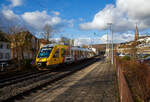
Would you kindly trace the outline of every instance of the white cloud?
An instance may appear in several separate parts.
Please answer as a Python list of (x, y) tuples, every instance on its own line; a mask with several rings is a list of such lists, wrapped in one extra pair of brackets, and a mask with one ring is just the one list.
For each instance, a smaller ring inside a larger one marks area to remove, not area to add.
[(19, 6), (23, 4), (23, 0), (7, 0), (11, 2), (11, 4), (9, 5), (4, 5), (2, 6), (2, 10), (0, 10), (0, 20), (1, 24), (3, 21), (3, 24), (1, 25), (7, 26), (11, 24), (17, 25), (20, 26), (25, 27), (30, 30), (34, 32), (42, 32), (45, 25), (49, 24), (53, 29), (53, 33), (60, 32), (62, 32), (65, 26), (66, 27), (73, 27), (74, 20), (70, 20), (62, 19), (63, 18), (59, 17), (60, 13), (56, 11), (54, 11), (49, 14), (48, 13), (46, 10), (41, 11), (25, 12), (23, 14), (19, 15), (20, 14), (15, 14), (13, 10), (13, 7)]
[(53, 32), (59, 32), (63, 31), (63, 28), (66, 27), (73, 27), (74, 20), (69, 20), (61, 19), (61, 17), (48, 14), (47, 11), (44, 10), (44, 11), (39, 12), (41, 11), (27, 12), (26, 12), (20, 16), (22, 17), (22, 18), (27, 24), (28, 25), (36, 30), (40, 31), (43, 30), (44, 26), (47, 24), (51, 25), (53, 29)]
[(57, 11), (52, 11), (53, 14), (57, 16), (59, 16), (61, 14)]
[[(134, 34), (126, 33), (122, 33), (124, 34), (114, 34), (113, 39), (114, 44), (115, 43), (126, 42), (134, 40)], [(107, 34), (105, 34), (101, 37), (100, 36), (100, 40), (103, 42), (101, 43), (107, 43)], [(112, 36), (108, 35), (108, 42), (111, 43), (111, 37)]]
[[(91, 38), (76, 38), (74, 41), (75, 46), (79, 46), (93, 44), (103, 44), (107, 43), (107, 34), (102, 35), (101, 37)], [(114, 34), (114, 40), (113, 38), (114, 43), (119, 43), (123, 42), (132, 41), (134, 38), (134, 34), (126, 33), (122, 33), (124, 34)], [(111, 37), (112, 36), (108, 35), (108, 42), (111, 43)]]
[(72, 28), (74, 25), (74, 19), (70, 19), (72, 20), (64, 20), (64, 23), (65, 21), (68, 25), (68, 27)]
[(76, 46), (87, 45), (91, 43), (90, 38), (78, 38), (74, 40), (74, 46)]
[(15, 20), (19, 19), (19, 16), (15, 14), (12, 10), (8, 9), (3, 9), (2, 11), (2, 15), (8, 20)]
[(9, 0), (11, 1), (11, 5), (9, 6), (14, 7), (22, 5), (22, 2), (24, 1), (20, 0)]
[(107, 34), (103, 35), (101, 38), (100, 36), (100, 40), (104, 43), (107, 43)]
[(83, 18), (79, 18), (79, 21), (84, 21), (84, 19)]
[(48, 15), (46, 11), (38, 12), (40, 11), (36, 11), (34, 12), (26, 12), (22, 15), (21, 15), (24, 21), (28, 23), (26, 24), (28, 24), (32, 27), (38, 30), (39, 28), (39, 30), (43, 29), (43, 27), (47, 24), (51, 25), (52, 26), (56, 25), (60, 23), (62, 22), (60, 21), (62, 21), (60, 17), (54, 16), (56, 17), (53, 17), (49, 15)]
[(136, 20), (142, 19), (148, 16), (150, 16), (150, 11), (149, 13), (150, 5), (150, 0), (137, 0), (139, 1), (135, 0), (117, 0), (116, 4), (118, 9), (119, 9), (123, 12), (127, 14), (127, 16), (133, 19), (138, 19)]
[(101, 30), (107, 29), (108, 27), (107, 23), (111, 22), (112, 24), (113, 22), (113, 30), (116, 32), (120, 32), (129, 31), (135, 29), (135, 24), (138, 23), (140, 29), (148, 29), (150, 26), (150, 17), (149, 19), (150, 14), (149, 9), (150, 11), (150, 0), (116, 0), (116, 5), (106, 5), (106, 7), (102, 10), (100, 11), (94, 16), (93, 21), (85, 23), (79, 25), (81, 29), (86, 30), (96, 29)]
[[(76, 38), (74, 41), (75, 46), (79, 46), (93, 44), (103, 44), (107, 43), (107, 34), (102, 35), (101, 37), (91, 38)], [(132, 41), (134, 38), (134, 34), (126, 33), (122, 33), (124, 34), (114, 34), (114, 40), (113, 38), (114, 43), (119, 43), (123, 42)], [(108, 42), (111, 43), (111, 37), (112, 36), (108, 35)]]
[(77, 38), (75, 39), (74, 40), (74, 45), (77, 46), (87, 45), (92, 44), (96, 44), (105, 43), (101, 41), (100, 38)]

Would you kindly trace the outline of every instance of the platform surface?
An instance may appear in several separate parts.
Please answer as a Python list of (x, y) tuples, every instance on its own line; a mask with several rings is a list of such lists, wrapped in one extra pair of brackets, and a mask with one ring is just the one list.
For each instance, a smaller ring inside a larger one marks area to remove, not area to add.
[(55, 98), (52, 102), (116, 102), (118, 101), (117, 96), (118, 95), (117, 91), (117, 84), (116, 80), (115, 71), (108, 63), (99, 62), (96, 66), (92, 66), (96, 68), (89, 68), (90, 71), (84, 76), (74, 84), (72, 85), (66, 90), (61, 94), (56, 97)]

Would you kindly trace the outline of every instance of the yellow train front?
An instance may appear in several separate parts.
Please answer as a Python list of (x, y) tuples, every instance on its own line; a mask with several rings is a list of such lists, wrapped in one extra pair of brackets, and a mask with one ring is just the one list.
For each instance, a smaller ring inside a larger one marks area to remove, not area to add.
[(77, 62), (77, 61), (93, 57), (94, 55), (93, 51), (85, 48), (71, 47), (64, 45), (46, 44), (48, 45), (43, 46), (40, 50), (36, 58), (36, 64), (39, 69), (55, 66), (66, 63), (70, 63)]

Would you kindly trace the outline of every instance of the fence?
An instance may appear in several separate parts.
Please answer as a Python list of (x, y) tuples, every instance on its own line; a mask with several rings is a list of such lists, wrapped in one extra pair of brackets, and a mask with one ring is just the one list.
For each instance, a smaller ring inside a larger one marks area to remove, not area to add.
[(120, 102), (133, 102), (132, 96), (127, 83), (124, 75), (120, 66), (119, 67), (116, 59), (115, 61), (115, 65), (117, 73), (118, 81), (119, 88), (120, 98)]

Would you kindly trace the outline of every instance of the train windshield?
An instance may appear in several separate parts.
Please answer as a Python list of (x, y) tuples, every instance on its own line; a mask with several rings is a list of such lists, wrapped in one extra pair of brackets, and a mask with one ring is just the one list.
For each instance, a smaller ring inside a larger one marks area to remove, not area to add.
[(42, 47), (38, 56), (38, 58), (48, 58), (53, 48), (51, 47), (43, 47), (43, 49)]

